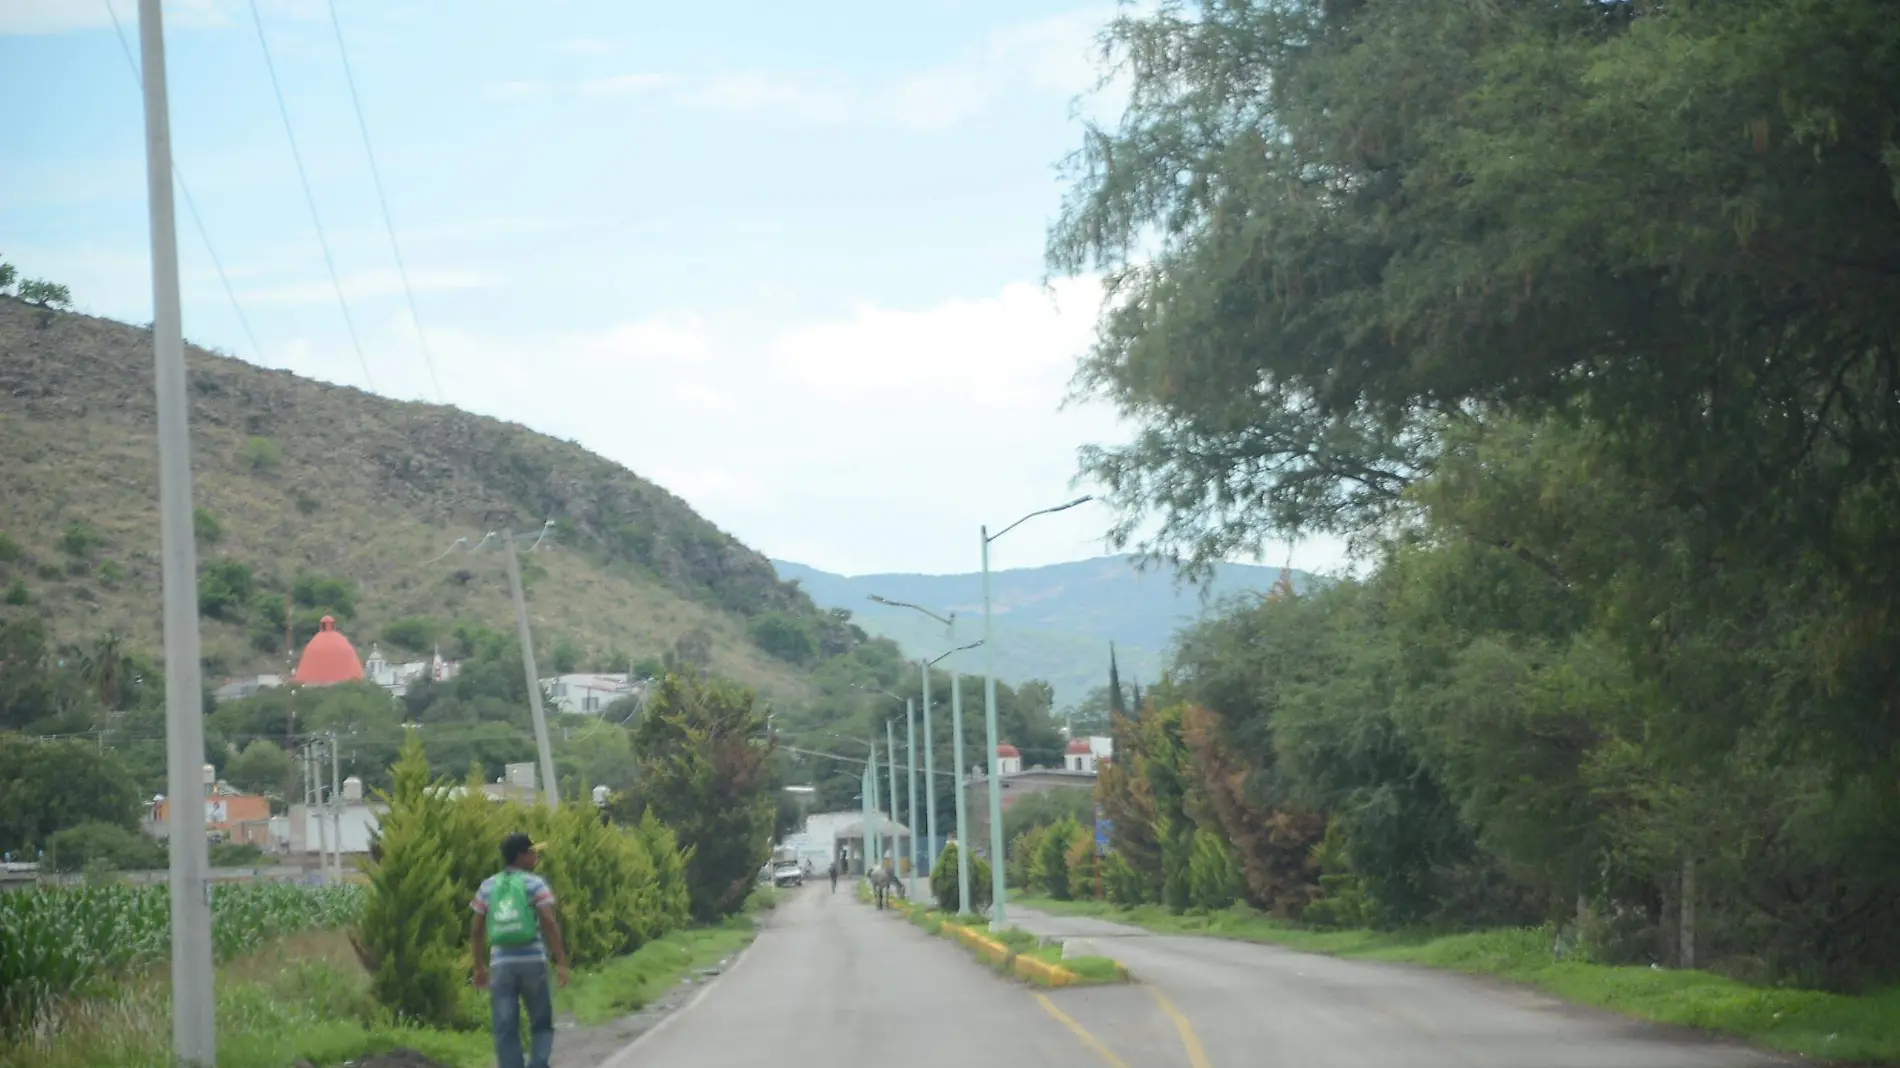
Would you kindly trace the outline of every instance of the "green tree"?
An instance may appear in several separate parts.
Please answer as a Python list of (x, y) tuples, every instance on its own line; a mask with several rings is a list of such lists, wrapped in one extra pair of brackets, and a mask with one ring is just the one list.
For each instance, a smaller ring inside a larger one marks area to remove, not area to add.
[(768, 612), (755, 617), (748, 624), (748, 634), (752, 641), (769, 654), (795, 664), (806, 664), (817, 654), (817, 645), (810, 628), (805, 620), (784, 612)]
[(766, 736), (766, 717), (752, 690), (711, 678), (669, 674), (656, 690), (633, 735), (633, 746), (639, 762), (638, 784), (621, 804), (622, 816), (651, 813), (677, 834), (681, 848), (687, 852), (686, 872), (694, 919), (707, 923), (735, 913), (743, 904), (758, 868), (768, 859), (775, 806), (770, 762), (776, 744)]
[(145, 871), (163, 868), (169, 862), (163, 845), (139, 831), (114, 823), (91, 821), (70, 826), (49, 836), (45, 844), (46, 862), (53, 870), (64, 873), (80, 872), (94, 866), (116, 871)]
[(140, 797), (127, 768), (114, 753), (101, 751), (96, 745), (72, 741), (38, 741), (0, 732), (0, 841), (9, 850), (18, 851), (42, 848), (56, 832), (83, 824), (104, 823), (130, 830), (137, 825)]
[(67, 286), (40, 279), (21, 279), (18, 284), (16, 295), (19, 300), (43, 309), (64, 311), (70, 308), (72, 300), (70, 291)]
[(459, 992), (463, 984), (459, 956), (468, 916), (463, 888), (452, 879), (454, 859), (446, 848), (450, 804), (445, 791), (435, 789), (420, 737), (411, 732), (393, 772), (394, 787), (383, 797), (389, 807), (380, 819), (368, 872), (370, 889), (364, 910), (350, 936), (358, 957), (371, 976), (371, 988), (378, 1002), (403, 1020), (437, 1027), (457, 1024)]
[(267, 739), (258, 739), (250, 742), (226, 767), (224, 773), (226, 779), (238, 788), (285, 799), (295, 784), (297, 769), (294, 759), (275, 743)]

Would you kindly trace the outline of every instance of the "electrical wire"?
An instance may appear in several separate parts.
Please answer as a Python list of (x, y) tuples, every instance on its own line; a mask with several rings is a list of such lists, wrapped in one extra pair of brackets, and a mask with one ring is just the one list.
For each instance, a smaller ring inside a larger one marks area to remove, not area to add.
[(290, 117), (256, 0), (249, 0), (249, 6), (273, 91), (305, 197), (351, 342), (365, 377), (366, 388), (374, 390), (373, 378), (342, 288), (334, 259)]
[(397, 236), (376, 157), (373, 147), (334, 0), (328, 0), (327, 5), (353, 108), (370, 168), (377, 197), (412, 320), (415, 326), (426, 368), (438, 402), (447, 403), (436, 372), (436, 368)]
[[(174, 162), (172, 169), (174, 180), (184, 200), (192, 220), (250, 345), (254, 357), (260, 361), (263, 357), (262, 350), (249, 320), (241, 305), (221, 260), (216, 252), (194, 198), (182, 172)], [(126, 60), (136, 85), (142, 84), (142, 72), (121, 22), (110, 0), (102, 0), (113, 24)]]

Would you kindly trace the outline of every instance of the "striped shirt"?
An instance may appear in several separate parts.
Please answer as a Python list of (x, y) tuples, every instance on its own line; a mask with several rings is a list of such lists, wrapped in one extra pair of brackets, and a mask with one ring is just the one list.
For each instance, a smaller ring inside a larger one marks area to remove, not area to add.
[[(490, 942), (490, 966), (504, 962), (537, 961), (545, 963), (547, 959), (545, 943), (537, 928), (537, 934), (533, 942), (521, 945), (500, 946)], [(538, 875), (523, 871), (519, 872), (533, 907), (538, 910), (554, 903), (555, 898), (547, 882)], [(486, 917), (496, 884), (502, 872), (484, 879), (471, 903), (472, 911)]]

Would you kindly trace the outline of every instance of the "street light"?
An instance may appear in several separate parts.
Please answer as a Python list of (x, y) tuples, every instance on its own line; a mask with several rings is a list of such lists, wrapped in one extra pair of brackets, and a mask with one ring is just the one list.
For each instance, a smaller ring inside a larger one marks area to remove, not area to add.
[[(926, 837), (932, 870), (939, 855), (937, 809), (934, 758), (934, 732), (931, 721), (932, 709), (930, 668), (935, 661), (919, 660), (923, 709), (927, 816)], [(945, 625), (948, 639), (955, 642), (955, 612), (943, 616), (916, 604), (894, 600), (873, 594), (867, 598), (877, 604), (913, 610)], [(962, 814), (963, 809), (961, 775), (958, 775), (959, 842), (967, 842)], [(963, 888), (967, 861), (959, 859), (961, 909), (967, 912), (968, 894)], [(960, 768), (962, 737), (960, 719), (955, 725), (955, 744), (959, 747), (958, 762)], [(913, 825), (913, 872), (916, 866), (915, 829)], [(911, 814), (914, 823), (917, 815), (914, 810)], [(914, 794), (911, 807), (916, 808)]]
[(1093, 499), (1092, 495), (1085, 495), (1063, 504), (1029, 513), (992, 536), (986, 526), (980, 527), (981, 543), (984, 666), (985, 670), (985, 714), (989, 773), (988, 790), (993, 901), (991, 930), (1002, 930), (1006, 926), (1004, 845), (1000, 779), (1000, 763), (997, 753), (999, 743), (997, 718), (989, 561), (989, 547), (992, 542), (1032, 518), (1073, 508)]

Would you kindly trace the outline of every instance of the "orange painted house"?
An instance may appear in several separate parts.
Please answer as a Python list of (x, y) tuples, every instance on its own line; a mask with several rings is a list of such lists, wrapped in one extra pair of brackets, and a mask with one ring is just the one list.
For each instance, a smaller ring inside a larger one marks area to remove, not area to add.
[[(207, 832), (225, 841), (245, 843), (267, 848), (270, 844), (269, 823), (271, 814), (269, 799), (265, 796), (228, 793), (214, 793), (206, 796), (205, 801)], [(152, 805), (150, 819), (163, 827), (169, 816), (169, 801), (161, 800)]]

